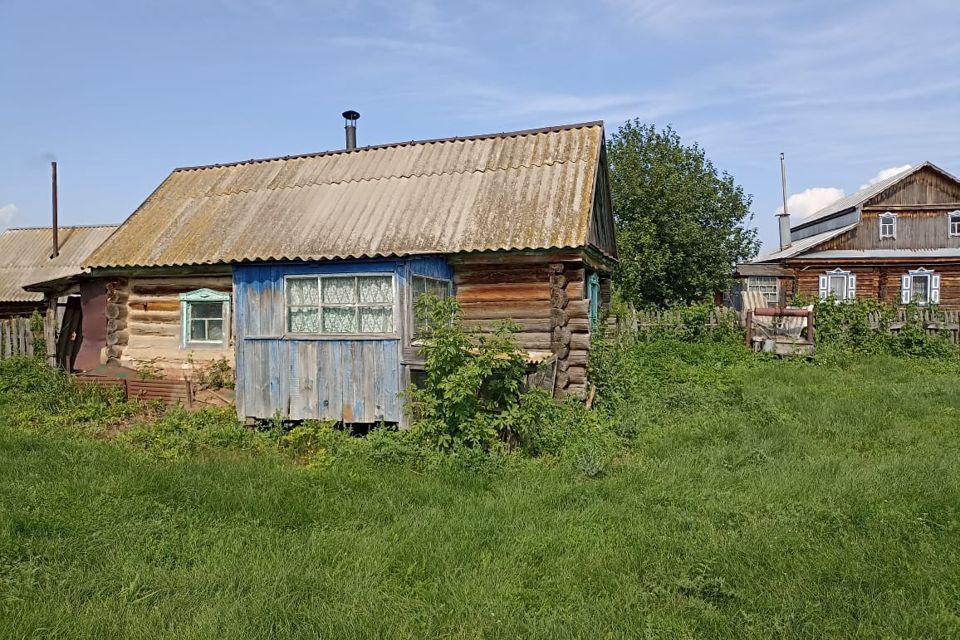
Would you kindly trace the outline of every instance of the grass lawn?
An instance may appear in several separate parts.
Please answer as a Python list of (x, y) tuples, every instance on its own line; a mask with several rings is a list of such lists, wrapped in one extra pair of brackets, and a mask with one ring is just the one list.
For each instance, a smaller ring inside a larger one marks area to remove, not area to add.
[(617, 419), (638, 421), (612, 467), (594, 479), (556, 461), (516, 461), (489, 472), (435, 471), (349, 459), (320, 470), (297, 467), (269, 455), (194, 457), (161, 462), (125, 445), (16, 424), (11, 397), (0, 404), (0, 637), (421, 638), (687, 638), (960, 637), (960, 382), (956, 365), (880, 358), (862, 359), (841, 367), (770, 362), (715, 364), (707, 357), (703, 362), (663, 364), (656, 388), (621, 405)]

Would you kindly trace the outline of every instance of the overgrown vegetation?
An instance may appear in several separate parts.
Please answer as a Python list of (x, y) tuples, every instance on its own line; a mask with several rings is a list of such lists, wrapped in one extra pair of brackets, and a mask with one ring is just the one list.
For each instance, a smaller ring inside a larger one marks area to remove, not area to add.
[[(860, 346), (841, 359), (779, 360), (751, 353), (724, 326), (694, 330), (703, 311), (693, 309), (683, 326), (601, 340), (595, 345), (590, 374), (598, 389), (593, 409), (575, 398), (561, 403), (521, 387), (522, 369), (507, 329), (483, 341), (460, 330), (453, 303), (435, 304), (427, 346), (429, 376), (410, 399), (419, 412), (417, 426), (407, 430), (378, 428), (359, 438), (331, 423), (271, 421), (255, 429), (242, 426), (229, 409), (193, 412), (123, 402), (106, 390), (81, 385), (26, 358), (0, 361), (0, 636), (121, 637), (134, 627), (139, 637), (635, 637), (658, 638), (954, 637), (960, 634), (960, 465), (958, 359), (951, 354), (931, 359), (923, 349), (901, 358)], [(853, 321), (826, 319), (823, 331), (838, 343)]]
[[(636, 637), (659, 638), (956, 637), (960, 632), (960, 519), (960, 450), (956, 360), (852, 355), (842, 366), (756, 357), (731, 340), (685, 341), (672, 339), (619, 341), (596, 363), (598, 409), (544, 403), (525, 450), (539, 457), (463, 445), (443, 452), (424, 444), (414, 431), (375, 430), (362, 439), (323, 423), (246, 430), (226, 411), (187, 412), (124, 404), (96, 389), (84, 388), (29, 361), (0, 362), (0, 637), (123, 637), (134, 627), (139, 637)], [(588, 438), (577, 454), (565, 419), (608, 438)], [(608, 445), (615, 454), (592, 466), (590, 449)], [(581, 472), (604, 466), (592, 479)]]
[[(815, 317), (815, 338), (818, 348), (818, 359), (822, 361), (829, 359), (841, 361), (855, 354), (886, 355), (934, 358), (955, 357), (957, 350), (946, 337), (937, 333), (928, 333), (922, 319), (922, 309), (915, 304), (906, 305), (892, 304), (869, 298), (838, 302), (832, 296), (825, 300), (795, 300), (797, 306), (814, 305)], [(935, 307), (926, 309), (936, 319), (943, 321), (943, 315)]]

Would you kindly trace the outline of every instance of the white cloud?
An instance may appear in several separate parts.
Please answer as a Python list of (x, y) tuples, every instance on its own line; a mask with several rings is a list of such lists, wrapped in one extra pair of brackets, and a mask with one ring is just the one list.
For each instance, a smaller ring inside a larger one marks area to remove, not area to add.
[(912, 165), (906, 163), (906, 165), (890, 167), (882, 170), (879, 172), (865, 184), (861, 185), (858, 189), (863, 189), (900, 173), (911, 168)]
[(0, 228), (6, 227), (13, 219), (17, 212), (17, 207), (12, 203), (0, 207)]
[[(844, 190), (833, 187), (816, 187), (788, 196), (788, 207), (791, 217), (798, 219), (805, 218), (845, 196)], [(782, 213), (782, 206), (777, 209), (777, 213)]]

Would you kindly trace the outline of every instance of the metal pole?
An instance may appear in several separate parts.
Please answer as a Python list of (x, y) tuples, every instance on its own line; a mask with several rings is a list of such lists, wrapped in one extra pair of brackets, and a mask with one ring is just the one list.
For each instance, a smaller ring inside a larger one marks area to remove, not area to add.
[(51, 258), (56, 258), (59, 254), (58, 227), (58, 188), (57, 165), (57, 161), (51, 161), (51, 178), (52, 200), (52, 236), (53, 252)]

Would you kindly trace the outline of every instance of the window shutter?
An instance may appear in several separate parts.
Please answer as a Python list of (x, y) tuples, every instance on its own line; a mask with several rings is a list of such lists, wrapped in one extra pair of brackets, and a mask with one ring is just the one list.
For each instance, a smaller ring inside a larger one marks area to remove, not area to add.
[(819, 275), (819, 299), (826, 299), (828, 290), (828, 275)]
[(910, 275), (903, 275), (901, 279), (902, 284), (901, 293), (901, 302), (905, 304), (910, 302), (911, 296), (911, 279)]
[(848, 276), (847, 299), (855, 299), (856, 295), (856, 276), (852, 274)]
[(933, 274), (931, 277), (931, 282), (930, 301), (935, 304), (939, 303), (940, 295), (940, 274)]

